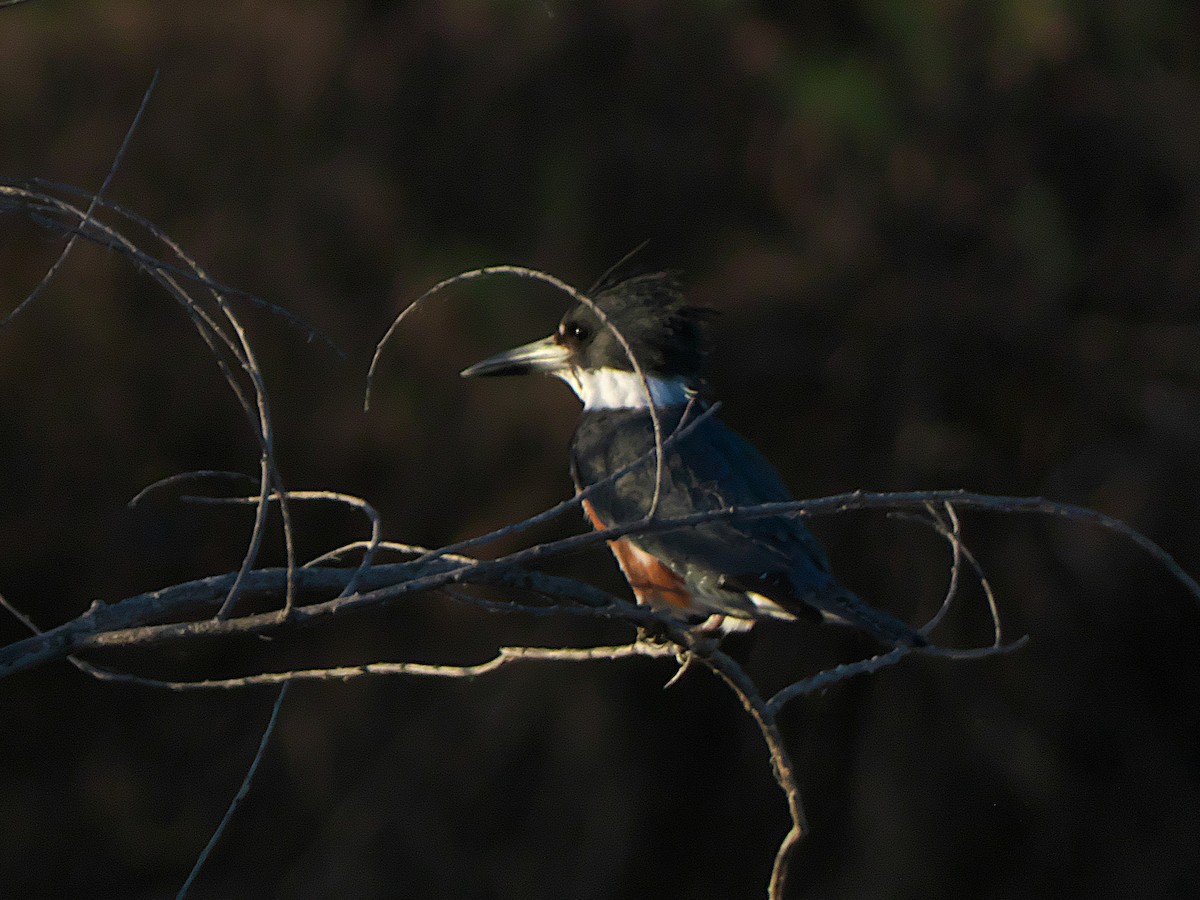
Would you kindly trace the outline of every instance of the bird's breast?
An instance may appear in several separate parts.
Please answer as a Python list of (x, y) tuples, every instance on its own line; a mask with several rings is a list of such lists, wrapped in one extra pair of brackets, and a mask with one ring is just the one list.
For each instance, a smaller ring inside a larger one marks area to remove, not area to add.
[[(693, 607), (693, 599), (684, 579), (657, 558), (643, 550), (626, 537), (620, 537), (607, 542), (639, 604), (646, 604), (659, 609), (668, 608), (688, 610)], [(608, 527), (597, 514), (593, 506), (588, 500), (583, 500), (582, 505), (591, 525), (598, 531), (604, 531)]]

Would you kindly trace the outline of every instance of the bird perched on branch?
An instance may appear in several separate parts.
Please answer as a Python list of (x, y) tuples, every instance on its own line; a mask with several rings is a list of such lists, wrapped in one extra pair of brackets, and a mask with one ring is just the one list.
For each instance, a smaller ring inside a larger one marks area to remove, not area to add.
[[(642, 522), (651, 511), (659, 520), (793, 499), (770, 463), (747, 441), (712, 415), (697, 423), (706, 408), (701, 370), (706, 348), (704, 327), (715, 311), (686, 304), (677, 278), (660, 273), (629, 278), (602, 289), (591, 299), (604, 318), (582, 301), (569, 310), (551, 336), (492, 356), (462, 371), (464, 377), (542, 373), (556, 376), (572, 387), (584, 406), (571, 446), (571, 473), (578, 491), (601, 482), (582, 503), (592, 526), (600, 530)], [(763, 517), (724, 517), (670, 530), (645, 529), (608, 542), (638, 601), (696, 624), (723, 631), (745, 630), (760, 618), (826, 620), (854, 626), (889, 645), (924, 645), (924, 636), (893, 615), (869, 606), (834, 579), (823, 547), (795, 516), (775, 515)], [(661, 440), (690, 423), (694, 426), (662, 447)], [(660, 418), (657, 443), (650, 403)], [(663, 448), (660, 467), (655, 446)]]

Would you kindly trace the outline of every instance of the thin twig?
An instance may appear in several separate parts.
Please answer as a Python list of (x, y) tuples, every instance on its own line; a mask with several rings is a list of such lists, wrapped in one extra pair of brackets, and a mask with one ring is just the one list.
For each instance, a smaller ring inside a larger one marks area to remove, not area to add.
[[(419, 545), (389, 541), (380, 541), (375, 549), (419, 557), (414, 562), (424, 562), (434, 557), (464, 564), (470, 564), (480, 561), (476, 558), (453, 553), (444, 553)], [(348, 553), (366, 549), (368, 542), (356, 541), (328, 551), (305, 563), (305, 567), (324, 565), (337, 560)]]
[[(176, 278), (218, 291), (228, 299), (247, 302), (283, 320), (288, 327), (300, 333), (308, 343), (321, 343), (343, 361), (349, 356), (328, 334), (295, 312), (249, 292), (220, 282), (207, 273), (199, 273), (154, 257), (135, 247), (124, 245), (102, 231), (94, 232), (81, 229), (78, 218), (70, 217), (72, 224), (39, 218), (40, 223), (67, 236), (75, 234), (99, 246), (120, 252), (141, 269), (158, 271)], [(99, 199), (98, 206), (143, 229), (166, 246), (173, 245), (160, 228), (147, 218), (115, 201), (105, 197)], [(41, 192), (54, 191), (79, 197), (92, 197), (90, 193), (76, 186), (43, 178), (31, 178), (22, 181), (8, 182), (0, 180), (0, 184), (12, 189), (29, 186)], [(45, 203), (45, 196), (31, 190), (23, 204), (28, 208), (39, 202)], [(57, 211), (57, 206), (44, 206), (45, 211)], [(19, 200), (19, 195), (9, 194)]]
[(817, 692), (856, 675), (874, 673), (897, 663), (911, 655), (940, 657), (952, 660), (975, 660), (1008, 653), (1021, 649), (1028, 643), (1028, 636), (1023, 636), (1011, 642), (972, 648), (946, 648), (932, 645), (916, 648), (909, 646), (896, 647), (889, 651), (858, 661), (838, 665), (786, 686), (780, 690), (767, 703), (772, 712), (776, 713), (791, 700)]
[[(89, 203), (80, 220), (80, 229), (84, 230), (92, 219), (100, 199), (113, 180), (144, 113), (158, 81), (159, 73), (156, 69), (145, 91), (136, 113), (122, 140), (114, 156), (107, 173), (98, 190), (92, 195)], [(39, 282), (19, 305), (0, 321), (0, 330), (4, 329), (18, 316), (33, 303), (58, 272), (75, 245), (79, 233), (72, 233), (58, 256)], [(11, 1), (4, 5), (12, 5)]]
[[(177, 279), (157, 268), (147, 267), (145, 271), (181, 305), (204, 341), (252, 426), (262, 448), (260, 496), (265, 496), (270, 491), (274, 466), (270, 443), (270, 420), (265, 417), (265, 400), (261, 377), (253, 358), (246, 355), (244, 337), (230, 336), (219, 324), (183, 287)], [(23, 188), (0, 184), (0, 195), (14, 197), (26, 206), (41, 203), (54, 212), (72, 216), (80, 224), (79, 233), (86, 237), (92, 228), (108, 236), (116, 248), (132, 256), (136, 250), (132, 242), (102, 222), (88, 218), (84, 212), (57, 198), (46, 195), (35, 195)], [(261, 544), (265, 513), (265, 505), (260, 508), (241, 570), (244, 576), (254, 565)], [(159, 229), (150, 225), (151, 233), (197, 274), (202, 275), (202, 269), (180, 247)], [(246, 394), (222, 354), (223, 346), (250, 380), (256, 392), (253, 402)], [(240, 589), (240, 580), (234, 580), (227, 606), (231, 607)], [(285, 537), (290, 538), (290, 528), (285, 514)], [(217, 291), (212, 289), (217, 304), (224, 306)], [(225, 317), (232, 316), (225, 307)]]
[[(348, 596), (357, 590), (359, 576), (372, 565), (376, 551), (381, 541), (381, 520), (376, 510), (366, 501), (356, 496), (330, 491), (291, 491), (286, 494), (286, 499), (302, 501), (326, 501), (339, 503), (361, 511), (367, 516), (371, 524), (371, 535), (369, 540), (362, 544), (363, 556), (354, 575), (341, 590), (338, 596)], [(261, 504), (261, 498), (257, 496), (247, 497), (218, 497), (186, 495), (180, 498), (184, 502), (206, 505), (236, 505)], [(285, 499), (275, 492), (267, 498), (268, 502), (279, 502)], [(318, 563), (314, 562), (304, 564), (308, 567)]]
[[(580, 648), (563, 648), (512, 646), (501, 647), (493, 658), (481, 663), (465, 665), (414, 663), (410, 662), (379, 662), (357, 665), (258, 673), (238, 677), (192, 681), (155, 681), (129, 676), (132, 683), (180, 692), (200, 690), (230, 690), (257, 686), (285, 684), (295, 681), (345, 682), (366, 676), (391, 676), (402, 675), (426, 677), (472, 679), (498, 670), (514, 662), (529, 661), (571, 662), (621, 659), (633, 657), (673, 657), (677, 651), (672, 645), (635, 642), (631, 644)], [(124, 681), (118, 672), (104, 680)]]
[[(941, 528), (941, 532), (950, 543), (952, 554), (951, 570), (949, 582), (943, 602), (936, 613), (920, 630), (921, 634), (927, 636), (938, 626), (948, 612), (953, 601), (957, 595), (960, 576), (963, 545), (961, 539), (961, 526), (952, 503), (946, 502), (944, 506), (950, 521), (950, 529)], [(940, 523), (940, 517), (936, 514), (934, 504), (927, 504), (927, 510), (934, 521)]]
[(890, 517), (910, 520), (932, 528), (950, 543), (953, 549), (953, 559), (950, 583), (945, 600), (935, 616), (919, 631), (927, 635), (943, 618), (957, 592), (959, 571), (963, 559), (971, 566), (982, 589), (992, 622), (993, 634), (992, 647), (1000, 647), (1004, 641), (998, 603), (994, 590), (981, 565), (971, 550), (962, 543), (959, 534), (959, 524), (951, 503), (945, 504), (950, 513), (951, 525), (947, 525), (931, 504), (925, 504), (928, 517), (901, 513), (891, 513)]
[(767, 708), (772, 715), (776, 715), (790, 701), (798, 697), (808, 695), (859, 674), (873, 673), (882, 669), (896, 664), (913, 652), (912, 647), (902, 646), (880, 654), (852, 663), (841, 664), (786, 686), (773, 695), (767, 703)]
[(233, 480), (243, 480), (254, 483), (254, 479), (242, 472), (222, 470), (194, 470), (165, 477), (146, 486), (127, 502), (127, 506), (133, 508), (137, 506), (151, 494), (164, 489), (186, 481), (219, 478)]
[[(289, 575), (283, 606), (286, 618), (294, 604), (295, 551), (290, 511), (275, 455), (273, 429), (262, 373), (245, 332), (221, 291), (210, 284), (208, 292), (230, 331), (224, 328), (191, 297), (177, 279), (155, 265), (145, 265), (146, 271), (182, 305), (207, 345), (253, 427), (260, 447), (260, 504), (241, 569), (243, 578), (256, 564), (264, 533), (267, 497), (273, 489), (281, 494), (281, 513)], [(104, 235), (118, 248), (132, 259), (138, 259), (140, 251), (126, 238), (110, 227), (92, 218), (90, 212), (99, 201), (94, 198), (86, 213), (57, 198), (8, 185), (0, 185), (0, 194), (13, 198), (28, 212), (43, 208), (56, 215), (67, 215), (75, 220), (77, 234), (87, 237), (94, 231)], [(205, 274), (197, 262), (152, 223), (145, 223), (145, 228), (198, 277), (205, 279)], [(234, 376), (220, 349), (225, 347), (249, 380), (254, 396), (250, 398)], [(217, 617), (227, 618), (231, 613), (242, 585), (238, 579)]]
[(720, 650), (700, 653), (700, 658), (735, 694), (758, 727), (768, 748), (773, 774), (786, 799), (791, 825), (777, 849), (768, 889), (769, 900), (783, 900), (791, 854), (794, 848), (809, 831), (799, 787), (790, 757), (778, 728), (774, 711), (762, 698), (755, 684), (735, 660)]
[(542, 271), (519, 266), (499, 265), (464, 272), (438, 282), (400, 312), (377, 345), (368, 371), (364, 393), (364, 410), (369, 409), (370, 397), (375, 373), (384, 348), (403, 321), (427, 299), (453, 284), (498, 275), (504, 275), (541, 281), (568, 295), (577, 302), (587, 307), (616, 338), (638, 378), (647, 401), (654, 433), (656, 466), (654, 494), (644, 520), (649, 521), (655, 517), (659, 503), (664, 480), (663, 435), (658, 407), (654, 400), (647, 376), (626, 338), (596, 303), (582, 292), (558, 278)]
[(276, 726), (281, 708), (290, 686), (286, 681), (281, 687), (274, 703), (271, 715), (262, 735), (255, 755), (244, 777), (238, 790), (213, 834), (204, 848), (176, 896), (176, 900), (184, 900), (192, 885), (250, 788)]

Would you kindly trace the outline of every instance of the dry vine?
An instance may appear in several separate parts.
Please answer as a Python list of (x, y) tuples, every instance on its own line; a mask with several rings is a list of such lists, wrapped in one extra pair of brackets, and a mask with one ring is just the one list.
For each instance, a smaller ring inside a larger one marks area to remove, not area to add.
[[(962, 541), (958, 511), (1031, 512), (1107, 528), (1135, 542), (1163, 565), (1200, 601), (1200, 587), (1163, 549), (1122, 522), (1088, 509), (1037, 498), (1000, 497), (957, 491), (885, 493), (856, 492), (816, 499), (710, 511), (679, 519), (658, 519), (654, 507), (643, 521), (524, 547), (493, 559), (481, 559), (463, 552), (526, 531), (535, 525), (578, 508), (587, 491), (535, 516), (471, 540), (434, 549), (385, 541), (379, 516), (364, 499), (323, 491), (288, 491), (283, 483), (262, 371), (230, 300), (247, 298), (211, 279), (199, 265), (157, 227), (102, 196), (124, 152), (124, 143), (101, 189), (92, 194), (44, 182), (0, 183), (0, 210), (14, 211), (69, 237), (60, 259), (1, 326), (34, 301), (79, 238), (116, 250), (156, 281), (181, 307), (211, 353), (251, 427), (260, 449), (255, 493), (241, 497), (189, 497), (194, 502), (252, 504), (256, 515), (239, 570), (172, 586), (108, 604), (98, 602), (72, 620), (43, 631), (0, 596), (0, 603), (35, 633), (0, 649), (0, 677), (65, 658), (90, 677), (176, 691), (237, 689), (270, 684), (279, 691), (257, 751), (237, 793), (178, 893), (185, 896), (251, 785), (292, 682), (400, 675), (471, 679), (519, 663), (665, 657), (708, 668), (731, 689), (763, 735), (775, 777), (786, 798), (791, 825), (777, 850), (767, 895), (783, 898), (790, 854), (808, 830), (794, 767), (778, 729), (778, 716), (790, 701), (848, 678), (880, 670), (913, 655), (965, 660), (1011, 651), (1025, 640), (1004, 641), (998, 604), (978, 561)], [(786, 515), (811, 517), (869, 509), (919, 518), (945, 538), (951, 553), (949, 580), (941, 608), (921, 630), (929, 637), (956, 600), (967, 570), (983, 585), (993, 624), (992, 642), (977, 648), (903, 647), (819, 672), (765, 698), (743, 668), (708, 636), (688, 630), (678, 621), (611, 595), (583, 582), (541, 573), (531, 566), (555, 556), (593, 547), (619, 535), (691, 527), (712, 519)], [(247, 674), (239, 677), (190, 681), (164, 681), (94, 665), (79, 656), (92, 649), (143, 646), (219, 635), (258, 634), (325, 622), (357, 609), (428, 591), (440, 591), (453, 602), (524, 615), (576, 615), (616, 620), (631, 626), (631, 641), (621, 645), (584, 647), (501, 647), (491, 659), (446, 666), (407, 661)], [(304, 502), (341, 502), (363, 512), (370, 525), (370, 537), (329, 551), (303, 565), (296, 559), (291, 505)], [(385, 342), (415, 306), (447, 285), (474, 278), (503, 275), (540, 279), (590, 307), (590, 298), (548, 274), (516, 266), (497, 266), (463, 273), (441, 282), (399, 315), (378, 348), (369, 373), (375, 373)], [(260, 564), (269, 506), (279, 503), (287, 564), (274, 569)], [(663, 434), (656, 417), (654, 452), (660, 489), (663, 451), (714, 411), (714, 407), (673, 434)], [(469, 584), (513, 588), (514, 600), (496, 601), (458, 591)], [(226, 472), (194, 472), (165, 479), (142, 492), (173, 487), (185, 479), (248, 478)], [(139, 228), (158, 244), (158, 256), (142, 249), (117, 226)], [(242, 612), (249, 601), (275, 603), (267, 612)], [(377, 563), (380, 553), (401, 554), (403, 562)], [(596, 310), (628, 352), (624, 337)], [(337, 565), (353, 553), (358, 563)]]

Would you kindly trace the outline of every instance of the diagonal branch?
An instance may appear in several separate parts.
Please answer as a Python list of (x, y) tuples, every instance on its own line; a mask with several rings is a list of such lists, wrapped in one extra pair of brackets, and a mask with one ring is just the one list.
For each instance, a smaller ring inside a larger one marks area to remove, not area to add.
[(777, 850), (768, 887), (768, 900), (783, 900), (792, 851), (809, 831), (798, 783), (791, 759), (778, 728), (775, 709), (763, 700), (755, 684), (734, 659), (718, 649), (699, 654), (701, 659), (736, 695), (759, 729), (769, 752), (772, 772), (778, 785), (785, 795), (791, 824)]
[[(111, 163), (109, 170), (97, 191), (92, 195), (87, 208), (81, 216), (79, 230), (86, 230), (104, 194), (115, 176), (157, 84), (159, 72), (155, 70), (135, 115)], [(33, 304), (61, 268), (76, 243), (80, 232), (73, 232), (69, 237), (58, 257), (48, 269), (39, 282), (22, 301), (0, 321), (0, 331), (4, 330), (26, 309)], [(11, 1), (2, 5), (13, 5)]]
[(287, 682), (280, 688), (254, 757), (223, 817), (196, 861), (176, 896), (176, 900), (184, 899), (212, 851), (218, 843), (241, 803), (247, 795), (277, 724), (280, 711), (290, 686)]

